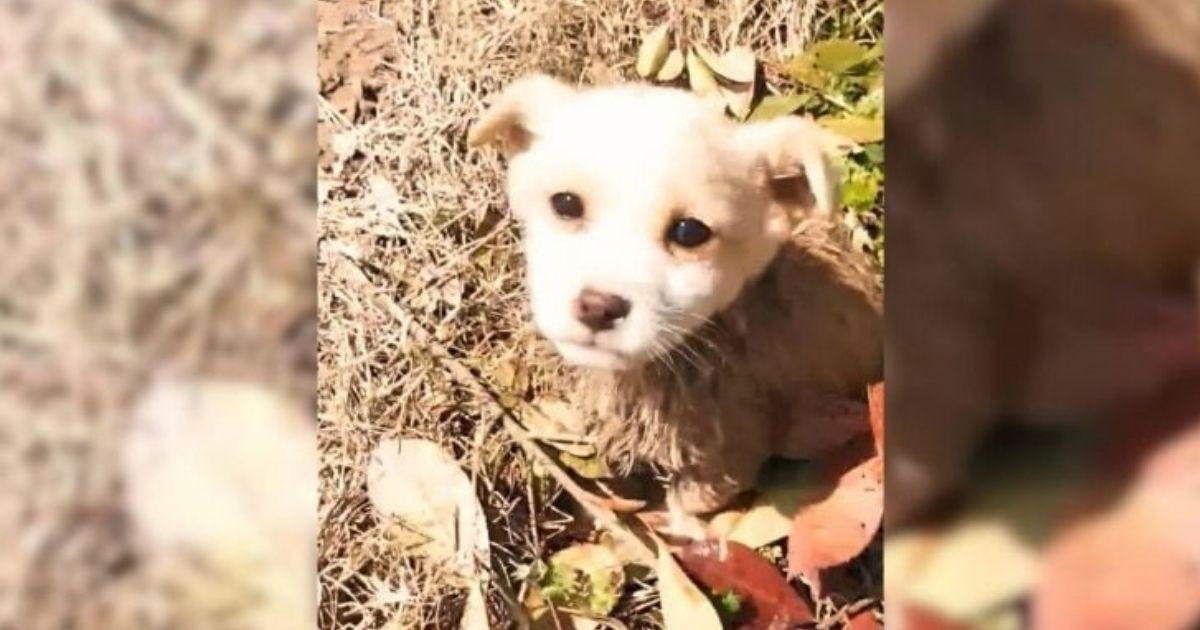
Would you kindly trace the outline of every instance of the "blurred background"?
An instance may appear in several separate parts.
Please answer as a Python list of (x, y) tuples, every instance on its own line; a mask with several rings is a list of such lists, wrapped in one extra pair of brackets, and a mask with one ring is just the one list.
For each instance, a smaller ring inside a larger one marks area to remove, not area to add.
[(0, 628), (136, 628), (313, 627), (316, 466), (313, 410), (315, 393), (315, 8), (310, 0), (7, 0), (0, 5), (0, 261)]
[(1186, 629), (1200, 627), (1200, 298), (1200, 198), (1191, 182), (1200, 144), (1200, 4), (1192, 0), (887, 0), (888, 100), (887, 451), (885, 572), (888, 628)]

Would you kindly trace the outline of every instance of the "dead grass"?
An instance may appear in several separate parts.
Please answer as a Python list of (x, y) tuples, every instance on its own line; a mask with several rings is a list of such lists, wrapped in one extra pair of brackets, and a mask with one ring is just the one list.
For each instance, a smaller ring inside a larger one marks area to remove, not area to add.
[(121, 482), (115, 465), (129, 405), (155, 372), (251, 379), (307, 400), (313, 396), (314, 284), (313, 141), (313, 36), (311, 3), (282, 0), (19, 0), (0, 4), (0, 190), (0, 249), (0, 476), (0, 628), (226, 627), (210, 619), (183, 618), (159, 581), (145, 571), (121, 509)]
[[(735, 44), (748, 45), (766, 62), (782, 60), (827, 26), (828, 8), (818, 1), (704, 2), (511, 2), (495, 0), (442, 1), (320, 1), (320, 100), (319, 417), (321, 465), (320, 628), (456, 628), (455, 600), (429, 567), (388, 547), (388, 524), (375, 517), (366, 502), (365, 469), (373, 446), (386, 436), (423, 437), (444, 444), (474, 477), (491, 524), (494, 588), (489, 602), (496, 628), (513, 620), (502, 595), (523, 590), (517, 579), (536, 560), (587, 534), (587, 525), (563, 512), (569, 504), (544, 493), (523, 454), (504, 435), (488, 402), (447, 368), (413, 330), (429, 330), (455, 362), (498, 389), (527, 398), (560, 388), (560, 366), (527, 326), (517, 234), (501, 194), (502, 165), (496, 155), (466, 149), (465, 134), (493, 92), (534, 69), (589, 84), (630, 76), (640, 34), (667, 20), (676, 30), (719, 49)], [(631, 627), (654, 627), (654, 592), (642, 588), (618, 608), (619, 622)]]

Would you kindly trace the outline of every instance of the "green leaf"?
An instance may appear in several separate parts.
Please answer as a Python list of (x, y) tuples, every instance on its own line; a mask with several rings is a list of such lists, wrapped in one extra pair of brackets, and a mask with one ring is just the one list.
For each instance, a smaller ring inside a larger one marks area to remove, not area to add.
[(540, 593), (547, 599), (559, 605), (577, 609), (596, 616), (608, 615), (615, 608), (625, 583), (625, 573), (623, 564), (608, 547), (596, 544), (578, 544), (559, 551), (550, 558), (548, 567), (539, 580)]
[(829, 76), (818, 68), (813, 57), (810, 53), (803, 53), (785, 64), (784, 71), (793, 81), (817, 90), (824, 90), (829, 82)]
[(780, 95), (769, 95), (763, 98), (750, 115), (748, 119), (749, 122), (760, 122), (791, 114), (806, 104), (811, 100), (811, 95), (795, 93)]
[(859, 143), (870, 143), (879, 142), (884, 139), (884, 124), (882, 118), (869, 118), (861, 116), (850, 115), (838, 117), (826, 117), (819, 120), (820, 124), (829, 131)]
[(669, 48), (668, 32), (669, 24), (663, 24), (650, 32), (646, 35), (639, 49), (636, 66), (637, 73), (643, 78), (647, 78), (658, 72), (663, 65), (668, 56)]
[(864, 211), (872, 208), (879, 193), (879, 181), (875, 178), (868, 175), (848, 178), (842, 184), (841, 193), (843, 204), (857, 211)]
[(866, 59), (870, 61), (878, 60), (883, 58), (885, 51), (885, 47), (884, 40), (881, 39), (869, 49), (866, 54)]
[(856, 42), (846, 39), (832, 39), (816, 43), (811, 50), (814, 57), (814, 62), (817, 68), (835, 74), (842, 74), (867, 60), (867, 50)]
[(742, 610), (742, 601), (735, 591), (730, 590), (722, 593), (711, 596), (710, 599), (720, 618), (724, 626), (733, 628)]
[(863, 148), (863, 152), (869, 162), (875, 165), (883, 165), (885, 158), (885, 151), (883, 143), (872, 143), (864, 146)]
[(602, 479), (611, 477), (612, 473), (602, 458), (596, 455), (588, 457), (582, 457), (562, 450), (559, 455), (560, 462), (584, 478), (589, 479)]

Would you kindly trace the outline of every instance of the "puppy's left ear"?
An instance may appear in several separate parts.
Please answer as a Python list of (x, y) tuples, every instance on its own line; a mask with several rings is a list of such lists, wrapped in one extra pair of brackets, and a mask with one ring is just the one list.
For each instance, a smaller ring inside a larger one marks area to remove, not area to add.
[(827, 217), (832, 216), (838, 205), (841, 174), (835, 158), (836, 149), (831, 135), (812, 120), (795, 116), (788, 116), (765, 122), (740, 125), (736, 133), (739, 142), (764, 172), (765, 185), (773, 201), (791, 218), (797, 214)]
[(527, 149), (539, 133), (540, 124), (552, 109), (560, 106), (574, 94), (574, 90), (565, 84), (545, 74), (534, 74), (517, 80), (507, 87), (484, 113), (468, 134), (468, 143), (474, 147), (489, 144), (496, 144), (507, 158)]

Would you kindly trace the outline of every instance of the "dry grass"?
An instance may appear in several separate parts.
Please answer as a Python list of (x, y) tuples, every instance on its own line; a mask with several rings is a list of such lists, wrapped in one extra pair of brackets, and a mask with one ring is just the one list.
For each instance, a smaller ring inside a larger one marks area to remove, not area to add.
[[(500, 593), (521, 591), (517, 578), (536, 560), (586, 533), (587, 526), (563, 512), (569, 504), (543, 492), (522, 452), (500, 430), (492, 404), (446, 366), (448, 362), (467, 368), (490, 386), (527, 398), (557, 390), (562, 381), (557, 360), (540, 344), (528, 326), (517, 233), (501, 195), (502, 164), (494, 154), (467, 150), (465, 134), (492, 94), (517, 77), (536, 69), (588, 84), (629, 76), (641, 33), (667, 20), (686, 36), (718, 48), (748, 44), (763, 61), (777, 61), (802, 48), (824, 25), (827, 7), (816, 1), (704, 2), (511, 2), (500, 0), (341, 2), (319, 1), (322, 98), (320, 107), (319, 420), (321, 457), (320, 627), (341, 629), (455, 627), (457, 606), (453, 587), (417, 558), (405, 557), (388, 545), (388, 524), (375, 517), (366, 499), (365, 468), (373, 446), (386, 436), (423, 437), (445, 445), (474, 479), (491, 524), (494, 585), (489, 604), (497, 628), (512, 620)], [(616, 616), (629, 627), (652, 627), (655, 619), (653, 591), (644, 589), (622, 603)], [(416, 331), (429, 331), (451, 357), (439, 359)]]
[(224, 627), (212, 620), (185, 618), (143, 565), (121, 509), (121, 482), (115, 465), (130, 402), (158, 371), (259, 381), (303, 400), (313, 397), (314, 279), (313, 165), (313, 4), (286, 0), (19, 0), (0, 4), (0, 147), (0, 243), (5, 261), (0, 270), (0, 541), (0, 628), (59, 628)]

